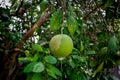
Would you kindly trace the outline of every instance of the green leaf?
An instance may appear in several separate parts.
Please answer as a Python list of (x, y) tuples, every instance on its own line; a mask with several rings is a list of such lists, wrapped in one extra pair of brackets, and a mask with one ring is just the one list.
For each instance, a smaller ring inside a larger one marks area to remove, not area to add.
[(72, 59), (71, 57), (69, 60), (70, 67), (71, 66), (73, 68), (75, 68), (75, 64)]
[(43, 63), (41, 62), (33, 62), (29, 63), (24, 69), (25, 74), (26, 73), (33, 72), (40, 72), (44, 71), (45, 67)]
[(46, 9), (48, 2), (45, 0), (43, 0), (40, 4), (40, 12), (42, 12)]
[(37, 61), (39, 57), (39, 54), (37, 52), (32, 59), (32, 61)]
[(38, 62), (34, 65), (33, 70), (33, 72), (40, 72), (44, 71), (45, 67), (43, 63), (42, 62)]
[(75, 14), (73, 6), (69, 3), (68, 7), (69, 15), (75, 16)]
[(33, 75), (34, 74), (30, 73), (25, 74), (27, 75), (27, 79), (25, 80), (32, 80)]
[(90, 60), (89, 63), (90, 67), (95, 67), (97, 64), (96, 60), (92, 59), (94, 60)]
[(83, 24), (83, 21), (80, 19), (77, 20), (77, 21), (80, 26), (84, 25)]
[(77, 75), (75, 74), (73, 74), (70, 76), (70, 80), (77, 80)]
[(114, 2), (114, 0), (107, 0), (104, 6), (106, 8), (111, 6)]
[(77, 59), (77, 61), (82, 62), (80, 63), (85, 62), (85, 58), (83, 57), (78, 56), (80, 55), (75, 55), (71, 57), (75, 58), (73, 59)]
[(43, 51), (42, 47), (38, 44), (32, 44), (32, 46), (33, 50), (37, 51), (40, 52), (38, 51)]
[(61, 27), (62, 21), (62, 13), (59, 9), (59, 11), (54, 12), (52, 17), (50, 21), (50, 29), (53, 30), (57, 30)]
[(25, 50), (25, 53), (26, 57), (30, 57), (30, 54), (28, 50)]
[(116, 61), (114, 66), (116, 67), (120, 65), (120, 59), (119, 59)]
[(108, 44), (108, 49), (111, 54), (113, 54), (117, 53), (118, 49), (118, 40), (116, 36), (112, 36), (109, 41)]
[(26, 73), (33, 72), (33, 69), (34, 65), (38, 62), (33, 62), (29, 63), (24, 69), (25, 74)]
[(29, 62), (30, 60), (28, 58), (24, 57), (20, 57), (17, 59), (21, 62), (26, 63), (24, 62)]
[(102, 71), (104, 65), (104, 61), (103, 60), (94, 72), (93, 77), (97, 74), (96, 73), (100, 72), (101, 71)]
[(11, 7), (15, 8), (13, 7), (17, 6), (17, 1), (19, 0), (11, 0), (12, 4)]
[(76, 32), (78, 25), (78, 24), (76, 20), (73, 16), (69, 15), (67, 18), (67, 23), (68, 29), (71, 35), (72, 35)]
[(100, 58), (104, 58), (105, 54), (107, 54), (108, 47), (103, 47), (103, 49), (102, 47), (98, 53), (98, 55)]
[(82, 40), (80, 43), (80, 51), (82, 52), (84, 50), (84, 46)]
[(57, 77), (54, 72), (53, 72), (49, 69), (47, 69), (47, 71), (48, 75), (56, 79), (57, 79)]
[(77, 29), (78, 24), (76, 18), (75, 20), (75, 15), (76, 15), (74, 11), (74, 9), (70, 3), (69, 2), (68, 9), (68, 13), (67, 11), (68, 16), (67, 17), (67, 21), (68, 31), (69, 31), (71, 35), (73, 35)]
[(33, 78), (32, 76), (32, 80), (43, 80), (42, 77), (41, 73), (34, 73)]
[(84, 54), (87, 55), (91, 55), (95, 54), (95, 51), (93, 50), (89, 50), (91, 51), (88, 51)]
[(62, 74), (59, 69), (58, 70), (55, 66), (51, 65), (48, 65), (48, 69), (54, 73), (55, 75), (62, 76)]
[(57, 59), (55, 57), (51, 56), (45, 56), (45, 61), (48, 63), (53, 64), (57, 63)]

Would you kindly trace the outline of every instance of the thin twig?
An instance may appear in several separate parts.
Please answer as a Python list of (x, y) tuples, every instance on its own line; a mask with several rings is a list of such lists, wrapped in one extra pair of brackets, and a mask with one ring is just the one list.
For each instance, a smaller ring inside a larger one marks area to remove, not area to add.
[(46, 15), (46, 12), (50, 9), (47, 8), (41, 15), (40, 19), (35, 23), (31, 29), (29, 29), (27, 33), (23, 36), (23, 42), (25, 42), (28, 38), (32, 36), (35, 30), (36, 29), (41, 25), (42, 25), (43, 22), (47, 20), (47, 19), (50, 15), (52, 13), (47, 13)]
[(82, 19), (84, 20), (88, 18), (89, 17), (91, 13), (95, 13), (99, 7), (100, 9), (100, 7), (104, 5), (102, 4), (97, 6), (91, 11), (86, 13), (85, 17), (84, 15)]
[(44, 41), (46, 42), (43, 42), (39, 45), (43, 46), (49, 43), (48, 41)]
[(15, 14), (19, 14), (18, 13), (23, 4), (23, 0), (22, 0), (18, 8), (19, 9), (17, 9)]

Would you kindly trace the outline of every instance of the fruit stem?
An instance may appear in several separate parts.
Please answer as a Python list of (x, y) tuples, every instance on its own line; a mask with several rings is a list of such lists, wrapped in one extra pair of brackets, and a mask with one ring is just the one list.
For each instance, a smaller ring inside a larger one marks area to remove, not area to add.
[[(60, 62), (61, 69), (61, 73), (63, 69), (62, 70), (63, 66), (62, 68), (62, 60), (60, 60), (61, 64)], [(62, 80), (62, 76), (61, 79)]]
[(61, 34), (63, 34), (64, 27), (62, 25), (61, 30)]
[[(63, 72), (63, 68), (62, 63), (65, 58), (66, 57), (61, 57), (57, 59), (61, 60), (60, 61), (60, 71)], [(62, 76), (61, 79), (62, 80)]]

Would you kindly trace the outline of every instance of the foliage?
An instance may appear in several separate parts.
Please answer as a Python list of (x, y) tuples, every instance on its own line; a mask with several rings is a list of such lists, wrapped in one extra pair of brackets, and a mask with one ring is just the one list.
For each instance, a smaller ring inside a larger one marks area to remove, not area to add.
[[(120, 43), (120, 6), (120, 0), (29, 0), (31, 1), (25, 0), (11, 0), (9, 5), (4, 3), (4, 1), (0, 3), (0, 40), (0, 53), (1, 51), (0, 58), (1, 58), (0, 65), (4, 65), (4, 59), (9, 58), (12, 62), (10, 55), (12, 55), (12, 51), (16, 50), (16, 44), (21, 44), (19, 50), (17, 47), (18, 53), (15, 58), (17, 63), (22, 63), (22, 68), (18, 64), (18, 71), (16, 78), (23, 77), (21, 76), (25, 75), (24, 80), (115, 80), (117, 76), (111, 73), (109, 70), (120, 65), (120, 47), (119, 49)], [(57, 34), (61, 34), (61, 33), (69, 35), (73, 40), (74, 44), (74, 48), (69, 56), (62, 58), (58, 58), (52, 55), (49, 48), (49, 42), (52, 37)], [(31, 28), (35, 26), (36, 27), (33, 34), (31, 36), (27, 35), (28, 30), (33, 29)], [(45, 18), (40, 17), (46, 15), (50, 13), (51, 15), (45, 20), (48, 20), (42, 23)], [(40, 19), (41, 21), (41, 25), (35, 25)], [(24, 35), (30, 38), (25, 41)], [(45, 12), (44, 15), (42, 13), (48, 9), (48, 12)], [(0, 71), (2, 72), (2, 67)], [(1, 79), (1, 73), (0, 74)]]

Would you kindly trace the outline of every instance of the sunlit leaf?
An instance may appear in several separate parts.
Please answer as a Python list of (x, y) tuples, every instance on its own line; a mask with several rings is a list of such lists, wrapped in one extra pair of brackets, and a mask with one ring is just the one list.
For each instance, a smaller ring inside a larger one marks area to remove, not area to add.
[(62, 21), (62, 13), (59, 9), (59, 11), (54, 12), (52, 17), (50, 21), (50, 29), (53, 30), (57, 30), (61, 27)]
[(75, 15), (77, 14), (75, 14), (73, 6), (69, 3), (68, 8), (68, 10), (67, 15), (68, 15), (67, 19), (67, 23), (68, 29), (71, 35), (73, 35), (77, 29), (78, 24), (76, 18), (75, 20)]
[(38, 44), (33, 44), (32, 46), (33, 50), (38, 51), (43, 51), (42, 47)]
[(34, 65), (33, 70), (33, 72), (40, 72), (44, 71), (45, 67), (43, 63), (42, 62), (38, 62)]
[(62, 76), (62, 74), (60, 70), (59, 69), (52, 65), (48, 65), (48, 69), (54, 73), (54, 74), (58, 76)]
[(47, 69), (47, 71), (48, 75), (56, 79), (57, 79), (57, 77), (54, 72), (49, 69)]
[(30, 54), (28, 50), (25, 50), (25, 53), (26, 57), (30, 57)]
[(37, 61), (39, 57), (39, 54), (37, 52), (32, 59), (32, 61)]
[(57, 60), (55, 57), (51, 56), (45, 56), (45, 60), (47, 63), (54, 64), (58, 61)]
[(95, 73), (101, 72), (103, 68), (104, 64), (104, 62), (103, 60), (94, 72), (93, 77), (97, 74)]
[(82, 40), (80, 43), (80, 51), (82, 52), (84, 50), (84, 46)]
[(67, 23), (68, 29), (71, 35), (72, 35), (76, 32), (78, 25), (78, 24), (76, 20), (73, 16), (69, 15), (67, 18)]
[(29, 59), (24, 57), (19, 57), (18, 60), (22, 62), (29, 62)]

